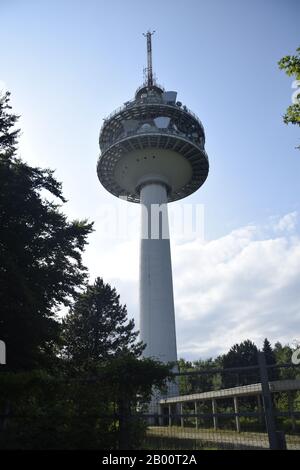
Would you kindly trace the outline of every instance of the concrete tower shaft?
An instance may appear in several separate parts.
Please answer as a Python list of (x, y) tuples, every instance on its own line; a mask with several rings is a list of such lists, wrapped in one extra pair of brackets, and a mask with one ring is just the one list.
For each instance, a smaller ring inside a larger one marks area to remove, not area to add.
[(151, 179), (140, 188), (140, 200), (142, 207), (142, 212), (140, 262), (140, 324), (141, 340), (147, 345), (143, 355), (150, 357), (154, 357), (164, 362), (177, 362), (174, 304), (170, 247), (167, 204), (167, 188), (163, 181)]

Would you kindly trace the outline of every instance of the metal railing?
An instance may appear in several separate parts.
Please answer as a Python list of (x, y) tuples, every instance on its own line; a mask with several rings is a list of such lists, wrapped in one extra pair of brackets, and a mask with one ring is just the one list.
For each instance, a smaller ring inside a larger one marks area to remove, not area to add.
[[(226, 369), (211, 368), (203, 370), (186, 371), (176, 375), (176, 384), (177, 396), (160, 399), (160, 413), (152, 413), (149, 407), (148, 421), (149, 425), (146, 442), (147, 448), (160, 449), (268, 449), (300, 449), (300, 367), (292, 364), (277, 365), (273, 364), (266, 364), (264, 353), (258, 352), (258, 364), (252, 366)], [(292, 378), (286, 380), (288, 368)]]
[(118, 387), (100, 377), (55, 380), (38, 383), (37, 379), (27, 383), (27, 387), (17, 387), (14, 379), (15, 387), (7, 389), (7, 398), (0, 398), (0, 448), (63, 448), (67, 443), (74, 448), (87, 445), (91, 448), (110, 448), (128, 449), (132, 448), (173, 450), (220, 449), (300, 449), (300, 367), (292, 364), (266, 364), (263, 353), (259, 353), (257, 363), (247, 367), (213, 368), (174, 374), (175, 397), (159, 399), (159, 408), (153, 401), (142, 410), (124, 399), (120, 408), (120, 395), (113, 396)]
[(204, 137), (202, 142), (197, 139), (197, 138), (174, 129), (165, 128), (161, 129), (152, 126), (148, 129), (141, 129), (129, 131), (125, 131), (125, 130), (121, 133), (115, 138), (108, 140), (100, 142), (100, 147), (102, 152), (105, 152), (108, 148), (125, 139), (129, 137), (136, 136), (141, 136), (145, 135), (154, 134), (167, 135), (167, 136), (171, 135), (182, 138), (190, 142), (194, 145), (198, 147), (203, 151), (204, 149), (204, 142), (205, 144)]
[(203, 125), (201, 121), (196, 114), (184, 105), (179, 107), (178, 105), (174, 104), (164, 103), (162, 99), (157, 97), (146, 97), (148, 98), (130, 100), (124, 103), (124, 105), (117, 108), (113, 111), (105, 118), (102, 120), (104, 121), (100, 131), (100, 135), (107, 124), (112, 118), (126, 110), (142, 106), (145, 104), (157, 104), (162, 105), (167, 107), (176, 108), (191, 116), (200, 126), (204, 134), (204, 129)]

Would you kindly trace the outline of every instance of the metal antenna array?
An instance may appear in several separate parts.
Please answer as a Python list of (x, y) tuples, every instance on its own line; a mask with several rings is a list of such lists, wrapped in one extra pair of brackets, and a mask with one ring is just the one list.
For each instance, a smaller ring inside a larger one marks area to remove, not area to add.
[(156, 32), (154, 31), (151, 32), (150, 29), (147, 33), (143, 33), (143, 34), (147, 39), (147, 85), (149, 88), (153, 86), (153, 80), (152, 61), (152, 45), (151, 36)]

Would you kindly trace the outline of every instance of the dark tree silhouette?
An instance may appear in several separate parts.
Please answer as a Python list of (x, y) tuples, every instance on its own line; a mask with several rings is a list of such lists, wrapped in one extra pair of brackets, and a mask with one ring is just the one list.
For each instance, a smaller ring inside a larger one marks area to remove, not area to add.
[(31, 167), (16, 156), (16, 148), (19, 131), (14, 128), (19, 117), (10, 112), (9, 99), (10, 95), (7, 91), (0, 99), (0, 303), (1, 307), (0, 326), (0, 339), (6, 342), (7, 358), (6, 370), (29, 369), (45, 365), (48, 360), (53, 359), (60, 326), (55, 317), (55, 313), (60, 304), (68, 305), (85, 281), (87, 271), (82, 264), (81, 254), (86, 243), (87, 235), (92, 231), (92, 225), (86, 221), (68, 221), (55, 200), (61, 203), (65, 202), (62, 192), (61, 184), (55, 179), (51, 170)]
[[(231, 348), (227, 354), (223, 355), (221, 361), (223, 368), (234, 368), (252, 366), (257, 365), (257, 354), (258, 350), (256, 346), (253, 342), (249, 340), (245, 340), (245, 341), (235, 345), (231, 347)], [(256, 371), (241, 371), (233, 373), (232, 374), (227, 372), (223, 374), (223, 381), (225, 386), (229, 386), (244, 385), (258, 381), (258, 375)]]
[(83, 293), (79, 297), (65, 319), (63, 324), (64, 332), (64, 342), (65, 346), (64, 353), (76, 367), (88, 367), (115, 356), (130, 353), (136, 357), (139, 357), (144, 347), (137, 339), (138, 332), (134, 331), (134, 319), (128, 320), (126, 306), (122, 306), (119, 300), (119, 296), (114, 289), (109, 284), (105, 284), (101, 278), (97, 278), (93, 285), (89, 285)]
[[(275, 365), (276, 363), (276, 358), (275, 353), (270, 343), (266, 337), (263, 344), (263, 346), (262, 350), (265, 354), (266, 362), (267, 365)], [(279, 378), (279, 369), (275, 368), (268, 368), (268, 374), (269, 380), (278, 380)]]

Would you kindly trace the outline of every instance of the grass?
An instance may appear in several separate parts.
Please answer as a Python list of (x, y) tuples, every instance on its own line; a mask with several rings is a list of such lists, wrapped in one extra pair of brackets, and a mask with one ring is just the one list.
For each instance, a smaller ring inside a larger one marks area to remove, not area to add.
[[(231, 430), (215, 430), (211, 428), (194, 429), (190, 427), (170, 426), (153, 426), (148, 428), (145, 444), (146, 448), (152, 448), (168, 450), (183, 450), (196, 450), (229, 449), (265, 449), (269, 448), (268, 434), (264, 432), (242, 432), (238, 433)], [(300, 436), (290, 435), (286, 435), (287, 447), (291, 449), (300, 449)]]

